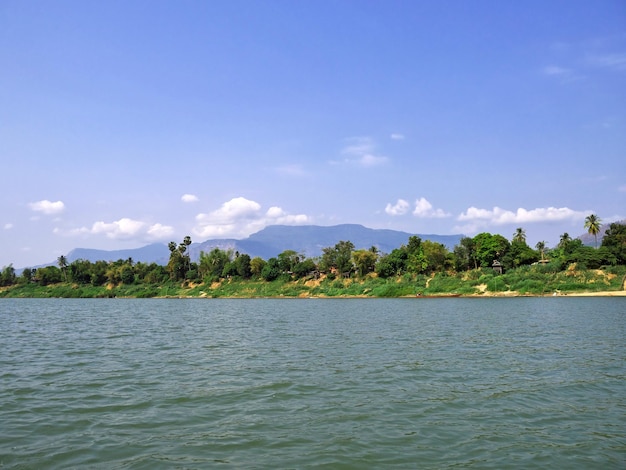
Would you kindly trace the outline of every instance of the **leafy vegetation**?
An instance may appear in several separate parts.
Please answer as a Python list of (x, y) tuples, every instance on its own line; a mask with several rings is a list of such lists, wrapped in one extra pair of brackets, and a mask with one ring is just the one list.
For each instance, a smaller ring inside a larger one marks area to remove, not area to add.
[[(374, 247), (356, 249), (350, 241), (340, 241), (335, 246), (324, 248), (319, 259), (308, 258), (290, 249), (271, 259), (251, 258), (248, 254), (215, 248), (208, 253), (201, 252), (198, 263), (191, 261), (188, 249), (192, 239), (186, 236), (181, 243), (169, 242), (170, 258), (166, 266), (134, 262), (131, 258), (114, 262), (77, 260), (70, 263), (64, 256), (58, 257), (58, 265), (24, 270), (19, 276), (11, 265), (0, 270), (0, 297), (82, 297), (86, 298), (123, 297), (256, 297), (357, 296), (390, 297), (451, 294), (468, 295), (515, 293), (522, 295), (543, 295), (557, 292), (606, 291), (623, 290), (626, 279), (626, 225), (613, 223), (606, 232), (600, 248), (587, 247), (564, 232), (556, 248), (549, 249), (544, 241), (537, 243), (534, 249), (527, 245), (525, 231), (517, 228), (510, 243), (504, 236), (481, 233), (472, 238), (464, 237), (451, 253), (441, 244), (411, 236), (407, 243), (387, 253), (381, 253)], [(584, 223), (590, 233), (597, 234), (601, 226), (600, 218), (589, 216)], [(499, 262), (498, 270), (493, 268), (494, 260)]]

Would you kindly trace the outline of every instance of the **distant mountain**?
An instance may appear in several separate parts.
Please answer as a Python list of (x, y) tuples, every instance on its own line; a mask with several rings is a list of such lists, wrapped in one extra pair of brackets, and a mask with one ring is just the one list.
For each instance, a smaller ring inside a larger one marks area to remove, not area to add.
[[(249, 254), (250, 258), (259, 257), (266, 259), (276, 256), (286, 250), (293, 250), (310, 258), (320, 256), (323, 248), (333, 246), (340, 241), (351, 241), (357, 249), (367, 249), (374, 246), (384, 253), (388, 253), (406, 243), (411, 235), (417, 235), (423, 240), (428, 240), (442, 244), (451, 250), (458, 244), (463, 235), (412, 234), (407, 232), (383, 229), (372, 229), (356, 224), (344, 224), (333, 226), (294, 226), (278, 225), (270, 226), (244, 239), (214, 239), (190, 245), (189, 250), (192, 261), (198, 261), (201, 251), (208, 252), (215, 248)], [(101, 260), (110, 261), (132, 258), (134, 262), (155, 263), (166, 266), (170, 253), (166, 243), (155, 243), (140, 248), (119, 250), (105, 250), (77, 248), (65, 255), (70, 263), (78, 259), (82, 259), (94, 262)], [(56, 261), (40, 266), (56, 265)]]
[(313, 225), (295, 226), (275, 225), (267, 227), (243, 240), (225, 239), (208, 240), (204, 242), (191, 245), (190, 250), (192, 259), (198, 259), (200, 251), (208, 252), (215, 248), (228, 249), (245, 253), (252, 257), (258, 256), (264, 259), (276, 256), (286, 250), (292, 250), (310, 257), (321, 256), (323, 248), (333, 246), (340, 241), (349, 241), (353, 243), (356, 249), (369, 248), (375, 245), (381, 252), (388, 253), (406, 243), (411, 235), (417, 235), (423, 240), (428, 240), (443, 244), (450, 250), (458, 244), (463, 235), (410, 234), (406, 232), (383, 229), (372, 229), (356, 224), (344, 224), (333, 226), (317, 226)]
[(81, 248), (74, 249), (68, 253), (66, 257), (70, 263), (79, 259), (87, 260), (93, 262), (101, 260), (106, 261), (116, 261), (120, 259), (125, 259), (132, 258), (135, 262), (139, 261), (147, 263), (167, 264), (170, 253), (167, 245), (160, 243), (155, 243), (140, 248), (119, 250), (104, 250)]
[[(626, 219), (618, 221), (607, 223), (603, 223), (600, 229), (600, 231), (597, 235), (597, 241), (598, 247), (601, 245), (603, 237), (604, 237), (605, 233), (610, 227), (611, 223), (616, 223), (622, 225), (626, 225)], [(595, 237), (589, 233), (585, 233), (576, 237), (576, 238), (581, 240), (584, 245), (595, 247)]]

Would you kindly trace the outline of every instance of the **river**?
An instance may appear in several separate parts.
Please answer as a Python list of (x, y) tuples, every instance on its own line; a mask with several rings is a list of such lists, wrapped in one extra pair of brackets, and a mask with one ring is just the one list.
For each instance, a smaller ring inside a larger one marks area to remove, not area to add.
[(626, 468), (626, 298), (355, 299), (142, 299), (0, 299), (0, 468), (31, 469), (104, 468), (108, 469), (303, 468), (354, 469), (377, 468), (581, 468)]

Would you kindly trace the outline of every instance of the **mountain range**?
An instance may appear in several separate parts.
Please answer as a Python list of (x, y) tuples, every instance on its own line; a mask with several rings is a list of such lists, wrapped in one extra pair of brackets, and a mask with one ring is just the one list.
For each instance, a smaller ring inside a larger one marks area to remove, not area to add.
[[(293, 250), (310, 258), (320, 256), (324, 247), (331, 247), (340, 241), (351, 241), (357, 249), (376, 247), (380, 252), (388, 253), (408, 242), (409, 237), (416, 235), (425, 240), (441, 243), (451, 250), (458, 244), (463, 235), (459, 234), (451, 235), (418, 234), (386, 229), (372, 229), (356, 224), (344, 224), (333, 226), (317, 226), (313, 225), (297, 226), (275, 225), (266, 227), (244, 239), (214, 239), (193, 243), (188, 247), (192, 261), (198, 261), (201, 251), (208, 252), (215, 248), (249, 254), (250, 258), (259, 257), (266, 259), (276, 256), (286, 250)], [(69, 252), (66, 257), (69, 263), (81, 258), (93, 262), (100, 260), (111, 261), (131, 258), (136, 262), (167, 264), (170, 253), (166, 243), (155, 243), (140, 248), (119, 250), (105, 250), (77, 248)]]
[[(463, 235), (459, 234), (450, 235), (418, 234), (386, 229), (372, 229), (356, 224), (344, 224), (332, 226), (319, 226), (313, 225), (295, 226), (277, 225), (269, 226), (243, 239), (214, 239), (193, 243), (188, 247), (192, 261), (198, 261), (201, 251), (208, 252), (215, 248), (249, 254), (250, 258), (259, 257), (266, 259), (276, 256), (286, 250), (293, 250), (310, 258), (321, 256), (323, 248), (333, 246), (340, 241), (351, 241), (357, 249), (376, 247), (380, 252), (387, 253), (407, 243), (410, 236), (417, 235), (423, 240), (428, 240), (442, 244), (451, 250), (458, 244)], [(101, 260), (112, 261), (131, 258), (136, 262), (167, 264), (170, 253), (166, 243), (154, 243), (139, 248), (118, 250), (103, 250), (83, 248), (75, 248), (65, 256), (70, 263), (81, 258), (92, 262)], [(595, 246), (595, 241), (592, 235), (586, 233), (577, 237), (586, 245)], [(605, 231), (611, 224), (604, 224), (598, 236), (598, 244), (600, 244)], [(54, 261), (33, 268), (58, 264)], [(626, 219), (617, 223), (626, 224)]]

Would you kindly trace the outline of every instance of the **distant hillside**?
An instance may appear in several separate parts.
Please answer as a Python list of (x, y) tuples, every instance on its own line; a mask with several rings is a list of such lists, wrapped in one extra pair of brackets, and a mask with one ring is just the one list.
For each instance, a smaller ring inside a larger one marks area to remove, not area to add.
[[(372, 229), (356, 224), (344, 224), (333, 226), (292, 226), (278, 225), (270, 226), (241, 240), (233, 239), (214, 239), (189, 245), (191, 260), (198, 261), (201, 251), (208, 252), (215, 248), (226, 250), (230, 249), (247, 254), (253, 258), (257, 256), (266, 259), (276, 256), (286, 250), (293, 250), (308, 257), (320, 257), (323, 248), (333, 246), (340, 241), (351, 241), (357, 249), (367, 249), (373, 246), (385, 254), (407, 243), (410, 236), (416, 235), (425, 240), (441, 243), (451, 250), (457, 245), (463, 235), (412, 234), (400, 231), (380, 229)], [(108, 251), (95, 249), (77, 248), (65, 255), (70, 263), (78, 259), (83, 259), (92, 262), (101, 260), (110, 261), (132, 258), (134, 262), (155, 263), (163, 265), (167, 264), (170, 253), (166, 243), (155, 243), (140, 248)], [(54, 261), (41, 266), (58, 264)]]
[[(598, 247), (601, 245), (603, 237), (604, 237), (605, 233), (610, 227), (611, 223), (616, 223), (622, 225), (626, 225), (626, 219), (618, 221), (607, 223), (603, 223), (600, 229), (600, 231), (597, 235), (597, 241)], [(585, 233), (580, 235), (576, 238), (581, 240), (584, 245), (595, 247), (595, 237), (589, 233)]]
[(408, 242), (409, 236), (418, 235), (421, 239), (441, 243), (451, 250), (459, 243), (462, 235), (413, 234), (400, 231), (381, 229), (372, 229), (356, 224), (344, 224), (333, 226), (317, 226), (313, 225), (299, 226), (276, 225), (267, 227), (243, 240), (225, 239), (210, 240), (190, 246), (192, 259), (198, 259), (200, 251), (210, 252), (213, 248), (231, 249), (254, 257), (258, 256), (264, 259), (276, 256), (286, 250), (293, 250), (308, 257), (321, 256), (323, 248), (333, 246), (340, 241), (351, 241), (357, 249), (376, 247), (382, 252), (388, 253)]
[(66, 257), (70, 263), (76, 260), (81, 259), (87, 260), (93, 262), (101, 260), (108, 261), (116, 261), (120, 259), (126, 259), (131, 258), (136, 262), (140, 261), (146, 263), (167, 264), (170, 253), (167, 245), (160, 243), (155, 243), (140, 248), (119, 250), (104, 250), (81, 248), (74, 249), (68, 253)]

